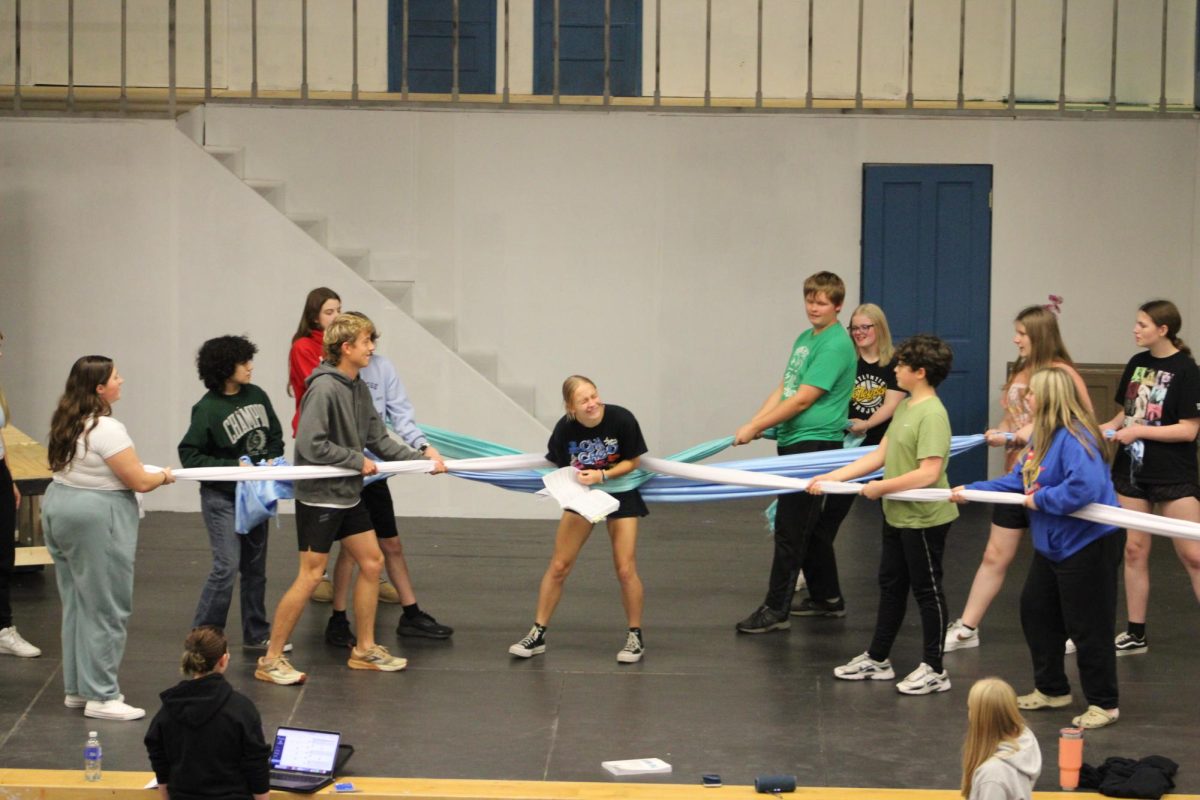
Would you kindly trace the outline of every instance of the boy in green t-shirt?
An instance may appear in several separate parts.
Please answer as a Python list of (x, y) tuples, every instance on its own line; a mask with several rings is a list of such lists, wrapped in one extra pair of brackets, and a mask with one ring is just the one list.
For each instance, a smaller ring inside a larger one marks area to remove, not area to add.
[[(836, 678), (847, 680), (890, 680), (895, 677), (888, 655), (905, 616), (909, 588), (918, 604), (922, 622), (924, 662), (895, 686), (900, 693), (916, 695), (947, 691), (952, 687), (942, 664), (947, 608), (942, 582), (942, 561), (947, 531), (959, 512), (949, 502), (914, 502), (885, 499), (882, 549), (879, 571), (880, 597), (876, 628), (869, 649), (833, 671)], [(848, 481), (883, 469), (883, 479), (864, 484), (861, 496), (876, 500), (887, 494), (929, 487), (949, 489), (946, 473), (951, 437), (948, 415), (934, 389), (948, 376), (952, 360), (951, 350), (942, 340), (930, 335), (914, 335), (895, 351), (897, 383), (911, 395), (899, 404), (888, 431), (876, 450), (843, 467), (812, 479), (808, 491), (815, 496), (821, 494), (821, 481)]]
[[(850, 395), (856, 378), (857, 353), (846, 329), (837, 322), (845, 294), (844, 282), (835, 274), (823, 271), (807, 278), (804, 285), (806, 312), (812, 327), (796, 338), (782, 380), (751, 420), (736, 430), (734, 445), (745, 444), (761, 436), (765, 429), (775, 426), (779, 456), (842, 448)], [(824, 507), (820, 499), (801, 492), (779, 495), (775, 524), (774, 551), (767, 594), (762, 605), (735, 627), (740, 633), (764, 633), (788, 628), (791, 603), (799, 573)]]

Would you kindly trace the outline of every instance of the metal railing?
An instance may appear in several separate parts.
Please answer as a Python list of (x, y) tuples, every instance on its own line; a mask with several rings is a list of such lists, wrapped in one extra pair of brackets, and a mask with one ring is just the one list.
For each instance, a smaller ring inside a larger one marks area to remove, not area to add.
[[(1119, 112), (1123, 115), (1157, 116), (1193, 111), (1192, 105), (1171, 108), (1167, 103), (1169, 0), (1162, 0), (1158, 103), (1124, 102), (1118, 96), (1118, 64), (1121, 0), (1111, 0), (1111, 58), (1109, 66), (1107, 102), (1072, 104), (1067, 98), (1068, 23), (1072, 0), (1061, 0), (1057, 101), (1018, 103), (1018, 13), (1021, 0), (1008, 0), (1008, 94), (987, 104), (966, 101), (967, 0), (959, 0), (957, 11), (957, 91), (952, 101), (921, 100), (914, 85), (917, 17), (916, 0), (908, 0), (903, 105), (867, 102), (863, 90), (865, 0), (857, 0), (854, 91), (841, 110), (877, 113), (1052, 114)], [(453, 105), (480, 105), (535, 108), (596, 106), (595, 98), (562, 94), (562, 0), (552, 0), (552, 90), (548, 96), (531, 95), (515, 103), (509, 82), (512, 57), (510, 0), (498, 2), (501, 52), (501, 85), (495, 97), (464, 96), (461, 87), (461, 52), (462, 24), (460, 0), (451, 0), (450, 41), (450, 88), (448, 101), (411, 91), (409, 69), (411, 31), (410, 0), (401, 2), (399, 95), (385, 92), (363, 93), (360, 86), (359, 1), (349, 0), (351, 64), (348, 99), (329, 92), (316, 97), (309, 89), (309, 0), (297, 0), (300, 23), (300, 71), (293, 98), (272, 91), (271, 104), (334, 105), (396, 105), (443, 102)], [(663, 30), (662, 0), (653, 0), (653, 92), (641, 103), (616, 102), (613, 92), (613, 0), (585, 0), (603, 4), (603, 81), (599, 106), (660, 110), (685, 108), (788, 111), (829, 111), (831, 103), (817, 104), (814, 91), (814, 46), (820, 41), (814, 27), (814, 0), (795, 0), (807, 4), (807, 34), (802, 44), (806, 75), (804, 96), (776, 98), (769, 104), (764, 101), (764, 0), (757, 0), (754, 95), (745, 102), (713, 103), (713, 6), (722, 0), (704, 0), (704, 75), (702, 105), (662, 95)], [(257, 0), (250, 0), (250, 80), (248, 93), (213, 92), (213, 0), (203, 0), (203, 102), (263, 102), (259, 84), (259, 10)], [(167, 60), (166, 113), (177, 114), (181, 96), (178, 81), (178, 0), (167, 0)], [(75, 0), (66, 0), (66, 82), (63, 108), (70, 113), (80, 108), (75, 69)], [(14, 0), (14, 77), (8, 111), (26, 112), (28, 88), (22, 86), (22, 1)], [(123, 114), (133, 111), (128, 89), (128, 0), (120, 0), (120, 77), (115, 112)], [(1145, 14), (1155, 3), (1139, 3), (1134, 12)]]

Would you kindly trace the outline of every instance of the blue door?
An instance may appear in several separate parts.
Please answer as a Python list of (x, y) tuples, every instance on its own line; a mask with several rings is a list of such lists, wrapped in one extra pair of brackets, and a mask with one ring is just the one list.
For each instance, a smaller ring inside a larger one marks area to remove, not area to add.
[[(560, 94), (573, 95), (602, 95), (604, 91), (604, 0), (560, 0), (560, 50), (559, 54)], [(639, 96), (641, 92), (642, 44), (642, 0), (611, 0), (610, 25), (610, 91), (613, 96)], [(534, 94), (553, 94), (553, 46), (554, 0), (535, 0)]]
[[(938, 389), (955, 434), (980, 433), (988, 427), (989, 386), (990, 243), (992, 167), (985, 165), (864, 165), (862, 268), (862, 300), (879, 304), (884, 309), (896, 342), (916, 333), (932, 333), (944, 339), (954, 351), (952, 373)], [(950, 467), (950, 485), (986, 478), (987, 448), (977, 448), (954, 459)]]
[[(453, 77), (453, 8), (451, 0), (409, 0), (408, 84), (410, 92), (425, 93), (448, 93), (452, 91)], [(459, 91), (471, 94), (494, 94), (496, 90), (496, 0), (459, 0)], [(402, 91), (403, 24), (403, 0), (389, 0), (388, 41), (389, 54), (388, 73), (389, 92)]]

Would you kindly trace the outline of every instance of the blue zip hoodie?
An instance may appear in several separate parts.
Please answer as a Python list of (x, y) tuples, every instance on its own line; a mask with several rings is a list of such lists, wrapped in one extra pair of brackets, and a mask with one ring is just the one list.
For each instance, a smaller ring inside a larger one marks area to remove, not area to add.
[(1025, 487), (1022, 471), (1023, 462), (1032, 457), (1032, 449), (1015, 464), (1011, 472), (995, 480), (971, 483), (964, 488), (973, 490), (1034, 493), (1038, 510), (1029, 509), (1030, 529), (1035, 550), (1051, 561), (1060, 562), (1097, 540), (1116, 531), (1116, 527), (1067, 516), (1092, 503), (1119, 506), (1108, 467), (1094, 443), (1090, 454), (1072, 434), (1063, 427), (1055, 431), (1050, 446), (1040, 466), (1039, 474), (1032, 486)]

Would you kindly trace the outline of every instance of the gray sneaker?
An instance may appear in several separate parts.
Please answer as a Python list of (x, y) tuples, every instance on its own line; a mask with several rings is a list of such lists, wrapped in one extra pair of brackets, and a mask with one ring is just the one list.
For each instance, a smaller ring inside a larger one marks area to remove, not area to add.
[(787, 630), (790, 626), (789, 611), (778, 612), (768, 607), (763, 605), (748, 617), (735, 625), (736, 629), (739, 633), (756, 634), (765, 633), (777, 630)]

